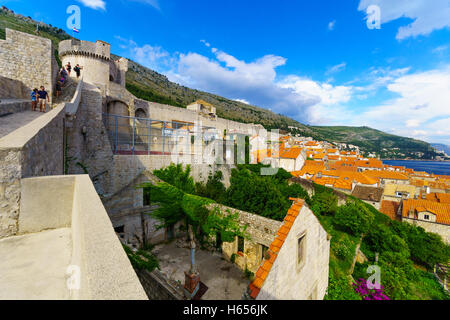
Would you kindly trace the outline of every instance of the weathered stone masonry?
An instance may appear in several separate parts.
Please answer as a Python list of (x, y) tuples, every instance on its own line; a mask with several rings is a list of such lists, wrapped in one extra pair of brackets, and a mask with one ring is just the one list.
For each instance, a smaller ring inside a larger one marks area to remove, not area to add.
[(54, 50), (51, 40), (9, 29), (6, 29), (6, 40), (0, 40), (0, 76), (20, 81), (31, 90), (36, 87), (38, 89), (42, 84), (49, 93), (51, 101), (58, 68), (56, 61), (53, 54)]
[(19, 207), (21, 187), (21, 179), (25, 178), (52, 175), (59, 175), (63, 174), (63, 137), (65, 110), (65, 105), (61, 105), (27, 125), (0, 139), (0, 238), (17, 234), (17, 224), (19, 212)]

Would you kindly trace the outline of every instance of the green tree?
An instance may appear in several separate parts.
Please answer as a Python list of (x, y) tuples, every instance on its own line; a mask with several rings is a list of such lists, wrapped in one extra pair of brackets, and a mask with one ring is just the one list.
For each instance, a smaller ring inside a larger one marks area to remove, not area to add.
[(191, 194), (195, 193), (195, 186), (193, 178), (190, 176), (191, 170), (190, 166), (188, 164), (184, 170), (182, 164), (172, 164), (165, 168), (158, 170), (154, 170), (153, 174), (162, 180), (175, 187), (187, 193)]
[(311, 208), (315, 213), (320, 214), (334, 215), (336, 212), (338, 208), (338, 200), (337, 196), (333, 193), (328, 191), (324, 192), (316, 192), (312, 198), (312, 203)]
[(350, 200), (343, 206), (339, 207), (335, 216), (334, 222), (336, 225), (349, 230), (349, 231), (355, 235), (362, 234), (366, 233), (371, 225), (374, 219), (374, 217), (372, 213), (359, 203), (356, 201)]
[(220, 203), (224, 203), (226, 199), (226, 189), (222, 181), (223, 177), (223, 173), (220, 171), (218, 171), (213, 174), (215, 175), (210, 175), (206, 184), (198, 182), (195, 185), (196, 194), (200, 196), (209, 198), (214, 200)]

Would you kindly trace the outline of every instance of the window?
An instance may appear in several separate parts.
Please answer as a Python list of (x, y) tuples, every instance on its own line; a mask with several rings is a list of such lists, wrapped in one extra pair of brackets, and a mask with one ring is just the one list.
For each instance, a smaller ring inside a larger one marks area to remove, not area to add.
[(144, 188), (142, 189), (143, 195), (143, 206), (149, 206), (150, 204), (150, 189), (148, 188)]
[(267, 252), (269, 248), (267, 246), (261, 245), (262, 249), (262, 258), (265, 259), (266, 259)]
[(115, 227), (114, 229), (116, 233), (124, 233), (124, 227), (123, 225), (121, 226)]
[(430, 220), (429, 215), (424, 215), (424, 219), (427, 220), (429, 220), (429, 218)]
[(242, 237), (238, 237), (238, 247), (237, 251), (240, 252), (244, 253), (244, 238)]
[(305, 259), (305, 253), (306, 245), (305, 247), (306, 239), (306, 235), (304, 234), (298, 238), (297, 255), (297, 262), (300, 267), (303, 263)]

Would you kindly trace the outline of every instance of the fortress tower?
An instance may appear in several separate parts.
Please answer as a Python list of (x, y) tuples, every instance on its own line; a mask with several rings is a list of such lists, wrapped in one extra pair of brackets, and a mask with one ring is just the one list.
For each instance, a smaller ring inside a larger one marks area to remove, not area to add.
[[(72, 39), (70, 40), (61, 41), (59, 45), (59, 54), (63, 65), (65, 66), (69, 61), (73, 68), (78, 64), (83, 68), (81, 73), (82, 73), (84, 81), (108, 88), (110, 80), (123, 86), (125, 85), (125, 74), (128, 68), (128, 60), (123, 58), (122, 58), (117, 61), (111, 60), (110, 51), (110, 44), (99, 40), (96, 43)], [(71, 75), (74, 78), (76, 75), (73, 71)]]

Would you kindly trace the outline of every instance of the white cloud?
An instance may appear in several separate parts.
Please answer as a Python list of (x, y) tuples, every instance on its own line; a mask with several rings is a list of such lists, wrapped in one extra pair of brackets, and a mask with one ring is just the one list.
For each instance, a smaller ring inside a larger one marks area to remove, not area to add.
[(250, 104), (247, 100), (243, 99), (236, 99), (234, 100), (245, 104), (251, 105)]
[(328, 30), (330, 31), (334, 30), (335, 24), (336, 24), (336, 20), (334, 20), (328, 23)]
[(206, 47), (210, 47), (210, 43), (205, 40), (200, 40), (200, 42), (202, 42)]
[(420, 125), (420, 121), (416, 119), (410, 119), (406, 121), (405, 124), (407, 128), (411, 128), (418, 127)]
[(106, 2), (102, 0), (77, 0), (86, 6), (95, 10), (102, 9), (100, 10), (105, 10), (106, 8)]
[(168, 52), (159, 46), (152, 46), (147, 44), (143, 46), (139, 47), (135, 41), (123, 38), (119, 36), (114, 37), (120, 41), (119, 47), (128, 51), (127, 55), (129, 55), (137, 62), (147, 67), (152, 69), (161, 71), (166, 69), (170, 67), (171, 63), (173, 63), (175, 58)]
[(160, 10), (159, 1), (157, 0), (128, 0), (130, 1), (142, 3), (149, 5), (153, 7), (158, 10)]
[(432, 52), (436, 54), (442, 54), (447, 51), (448, 47), (448, 45), (441, 45), (443, 46), (439, 46), (433, 49)]
[[(442, 68), (433, 70), (404, 75), (400, 76), (387, 85), (387, 89), (391, 92), (397, 95), (397, 97), (381, 104), (370, 108), (359, 115), (353, 115), (354, 122), (367, 122), (371, 126), (381, 130), (390, 130), (390, 128), (397, 128), (396, 133), (405, 136), (415, 137), (419, 136), (423, 139), (433, 142), (444, 141), (447, 137), (447, 143), (450, 142), (450, 123), (449, 119), (450, 113), (450, 66), (447, 66)], [(444, 134), (438, 135), (437, 131), (447, 132), (447, 136)]]
[(341, 63), (337, 65), (333, 66), (328, 69), (326, 73), (327, 75), (330, 74), (336, 73), (342, 71), (346, 68), (346, 63), (344, 62), (342, 63)]
[[(274, 55), (267, 55), (252, 61), (245, 61), (220, 50), (211, 48), (212, 58), (193, 52), (171, 54), (158, 46), (146, 45), (140, 46), (132, 41), (121, 39), (127, 46), (127, 55), (138, 62), (166, 75), (170, 80), (192, 88), (213, 93), (239, 101), (266, 108), (291, 117), (301, 122), (319, 125), (340, 125), (367, 126), (400, 135), (424, 139), (431, 142), (450, 142), (450, 123), (444, 124), (450, 117), (450, 65), (439, 69), (412, 73), (410, 68), (372, 68), (360, 78), (343, 85), (335, 85), (329, 82), (316, 81), (302, 75), (292, 74), (284, 76), (277, 74), (277, 68), (288, 63), (286, 58)], [(374, 96), (379, 100), (379, 93), (389, 92), (390, 99), (370, 106), (367, 100)]]
[(396, 36), (397, 40), (401, 40), (410, 37), (416, 37), (420, 35), (429, 35), (432, 31), (450, 27), (450, 6), (448, 0), (365, 0), (361, 0), (359, 4), (358, 10), (365, 11), (371, 5), (378, 5), (381, 10), (381, 24), (402, 18), (409, 18), (414, 20), (407, 25), (400, 27)]

